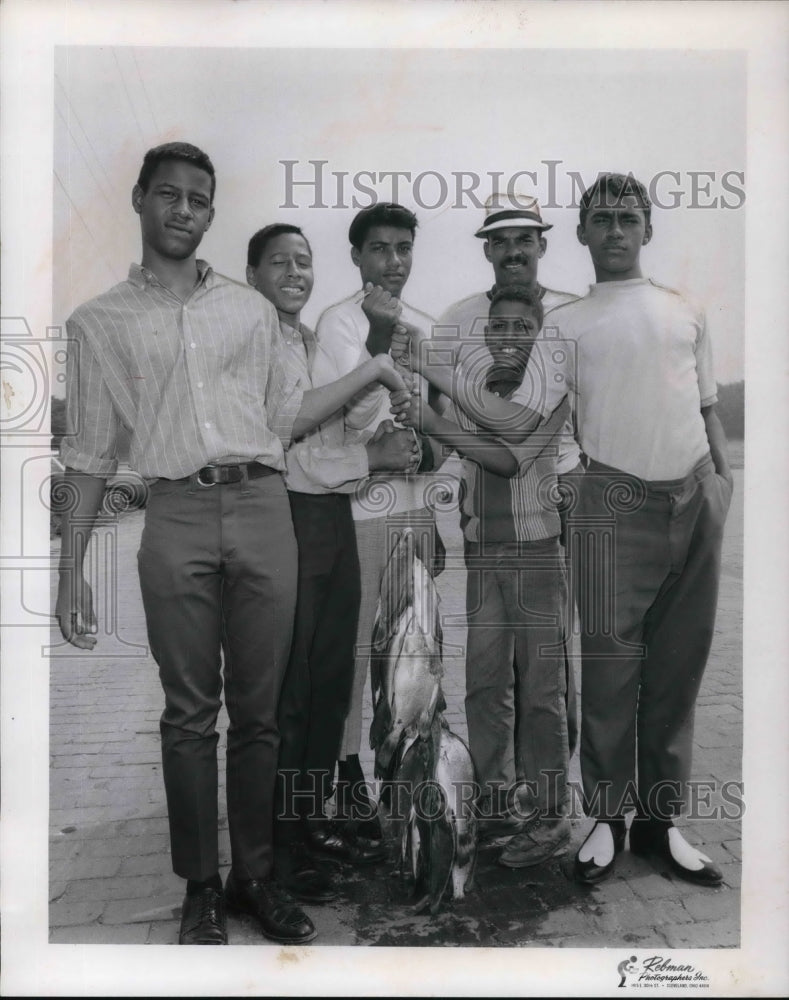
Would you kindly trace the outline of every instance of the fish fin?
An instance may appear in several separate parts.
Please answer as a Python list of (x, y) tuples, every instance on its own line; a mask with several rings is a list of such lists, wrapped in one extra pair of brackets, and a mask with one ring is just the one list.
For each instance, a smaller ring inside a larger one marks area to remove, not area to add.
[(432, 676), (440, 678), (444, 675), (444, 671), (443, 662), (440, 656), (436, 651), (429, 654), (428, 669)]
[(459, 881), (458, 891), (455, 892), (455, 898), (462, 898), (464, 893), (473, 890), (477, 858), (477, 825), (476, 820), (472, 815), (469, 819), (466, 833), (458, 836), (457, 841), (457, 851), (456, 868), (458, 869)]
[(378, 604), (372, 632), (371, 643), (375, 651), (382, 651), (385, 647), (388, 637), (387, 624), (384, 617), (381, 597), (379, 596)]
[(370, 728), (369, 740), (371, 749), (376, 749), (383, 744), (387, 736), (391, 729), (392, 721), (391, 707), (388, 701), (385, 697), (380, 697), (376, 705), (372, 722)]
[(389, 729), (383, 741), (376, 749), (374, 774), (377, 779), (390, 780), (393, 772), (393, 763), (397, 749), (403, 734), (402, 729)]
[[(428, 887), (431, 914), (435, 915), (439, 910), (451, 879), (456, 857), (456, 841), (454, 823), (447, 814), (444, 801), (444, 808), (436, 818), (431, 820), (429, 825), (430, 845), (430, 860), (428, 878)], [(443, 802), (443, 795), (435, 784), (428, 794), (436, 810), (439, 808), (439, 802)]]
[(375, 655), (374, 649), (370, 657), (370, 680), (373, 705), (376, 705), (381, 693), (383, 684), (382, 665), (379, 657)]
[(432, 693), (429, 703), (420, 714), (417, 725), (419, 736), (426, 740), (431, 738), (433, 724), (438, 712), (442, 712), (446, 708), (446, 704), (441, 689), (440, 685), (436, 684)]

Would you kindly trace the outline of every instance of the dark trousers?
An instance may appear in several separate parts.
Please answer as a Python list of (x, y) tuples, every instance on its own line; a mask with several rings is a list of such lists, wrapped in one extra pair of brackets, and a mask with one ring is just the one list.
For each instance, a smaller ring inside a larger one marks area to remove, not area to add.
[(610, 818), (634, 807), (667, 819), (680, 813), (690, 772), (695, 704), (711, 643), (715, 620), (723, 527), (730, 500), (730, 490), (707, 457), (684, 480), (648, 482), (591, 461), (582, 482), (578, 510), (570, 519), (571, 559), (582, 631), (582, 689), (581, 766), (587, 815)]
[(289, 496), (298, 549), (298, 592), (293, 640), (278, 710), (278, 721), (281, 738), (279, 758), (278, 815), (275, 830), (276, 841), (283, 844), (300, 838), (302, 826), (297, 818), (322, 817), (331, 786), (354, 676), (354, 649), (360, 601), (359, 564), (349, 496), (336, 494), (319, 496), (291, 492)]
[(267, 877), (272, 867), (273, 806), (279, 739), (275, 712), (289, 652), (296, 595), (297, 554), (286, 490), (279, 474), (249, 481), (203, 488), (193, 482), (157, 481), (151, 488), (138, 562), (150, 647), (159, 667), (166, 705), (161, 720), (162, 750), (174, 872), (184, 878), (205, 880), (218, 871), (217, 737), (216, 726), (223, 683), (229, 720), (226, 769), (228, 818), (233, 870), (240, 879)]

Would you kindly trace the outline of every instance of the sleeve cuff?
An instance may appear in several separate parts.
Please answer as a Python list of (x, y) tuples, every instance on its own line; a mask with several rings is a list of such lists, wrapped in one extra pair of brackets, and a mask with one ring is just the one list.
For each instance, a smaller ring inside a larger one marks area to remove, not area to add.
[(118, 464), (117, 458), (99, 458), (88, 455), (67, 444), (65, 439), (61, 442), (60, 451), (60, 460), (64, 466), (75, 471), (104, 478), (114, 475), (117, 470)]

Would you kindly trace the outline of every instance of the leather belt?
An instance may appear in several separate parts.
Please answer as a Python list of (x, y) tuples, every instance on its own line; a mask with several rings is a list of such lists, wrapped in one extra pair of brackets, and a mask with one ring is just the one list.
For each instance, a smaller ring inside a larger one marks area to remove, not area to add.
[(191, 476), (175, 481), (186, 482), (193, 480), (201, 487), (207, 488), (217, 485), (231, 484), (240, 482), (245, 478), (249, 480), (277, 474), (277, 470), (257, 462), (222, 465), (211, 464), (201, 468)]

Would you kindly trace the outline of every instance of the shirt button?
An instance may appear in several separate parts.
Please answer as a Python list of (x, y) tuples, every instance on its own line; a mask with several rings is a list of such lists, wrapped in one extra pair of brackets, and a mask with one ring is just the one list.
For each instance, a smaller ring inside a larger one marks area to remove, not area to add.
[(205, 384), (201, 381), (197, 383), (197, 387), (198, 389), (202, 389), (204, 385)]
[(204, 425), (206, 429), (210, 429), (211, 427), (211, 423), (206, 421)]
[(196, 349), (196, 345), (197, 346), (195, 342), (191, 342), (190, 344), (190, 348), (192, 349)]

